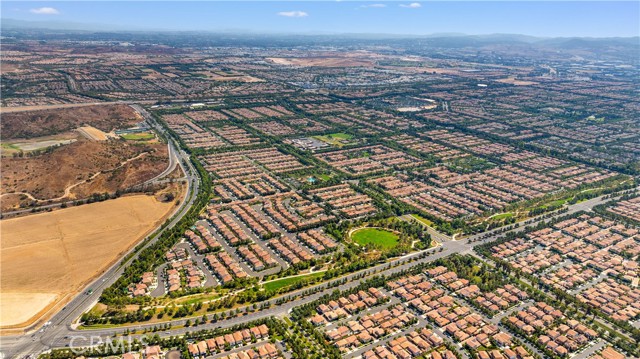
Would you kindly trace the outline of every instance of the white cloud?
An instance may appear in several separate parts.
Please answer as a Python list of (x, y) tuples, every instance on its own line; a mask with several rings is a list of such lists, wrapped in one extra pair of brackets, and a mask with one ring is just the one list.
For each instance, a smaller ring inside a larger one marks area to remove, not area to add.
[(30, 9), (30, 12), (35, 14), (48, 15), (56, 15), (60, 13), (57, 9), (50, 7), (40, 7), (42, 8), (38, 8)]
[(375, 4), (361, 5), (362, 8), (385, 8), (386, 6), (386, 4), (382, 4), (379, 3)]
[(287, 17), (307, 17), (308, 15), (309, 14), (303, 11), (285, 11), (283, 12), (278, 12), (277, 15)]
[(421, 4), (416, 2), (408, 4), (402, 4), (398, 5), (401, 7), (408, 8), (420, 8), (421, 6)]

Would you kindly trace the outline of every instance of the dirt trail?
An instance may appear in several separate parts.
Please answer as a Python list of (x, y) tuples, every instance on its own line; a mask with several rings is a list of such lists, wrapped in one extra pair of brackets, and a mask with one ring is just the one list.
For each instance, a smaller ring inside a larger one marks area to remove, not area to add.
[[(37, 199), (27, 192), (3, 193), (0, 197), (7, 195), (25, 195), (32, 200), (40, 203), (45, 202), (54, 201), (58, 201), (66, 198), (70, 196), (72, 189), (78, 186), (94, 179), (105, 171), (99, 171), (94, 174), (88, 179), (80, 181), (66, 187), (62, 196), (54, 198), (46, 199)], [(122, 162), (116, 167), (108, 171), (113, 171), (118, 169), (130, 162), (140, 158), (145, 155), (149, 154), (149, 152), (143, 152), (138, 155)]]
[(31, 200), (36, 201), (42, 201), (33, 197), (30, 193), (26, 192), (14, 192), (10, 193), (5, 193), (0, 195), (0, 197), (6, 196), (9, 195), (24, 195), (30, 198)]

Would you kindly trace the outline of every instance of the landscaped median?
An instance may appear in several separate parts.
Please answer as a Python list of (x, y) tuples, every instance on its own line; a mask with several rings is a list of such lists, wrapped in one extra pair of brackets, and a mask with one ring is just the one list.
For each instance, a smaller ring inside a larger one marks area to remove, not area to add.
[(288, 277), (277, 279), (263, 283), (263, 286), (266, 291), (277, 292), (283, 289), (290, 289), (297, 286), (303, 287), (306, 283), (315, 281), (315, 280), (324, 276), (324, 271), (311, 273), (295, 276)]

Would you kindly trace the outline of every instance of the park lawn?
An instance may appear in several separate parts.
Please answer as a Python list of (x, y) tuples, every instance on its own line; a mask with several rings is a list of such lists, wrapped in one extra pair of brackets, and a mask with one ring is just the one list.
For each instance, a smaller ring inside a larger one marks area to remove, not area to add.
[(331, 138), (335, 138), (343, 140), (349, 140), (353, 138), (353, 136), (349, 134), (343, 133), (336, 133), (332, 134), (326, 135)]
[(136, 140), (134, 141), (150, 140), (155, 138), (155, 134), (147, 132), (142, 132), (144, 133), (133, 133), (125, 134), (121, 135), (122, 138), (126, 140)]
[(492, 220), (498, 221), (509, 218), (513, 217), (514, 214), (511, 212), (506, 212), (508, 213), (503, 213), (495, 215), (496, 216), (491, 217)]
[(335, 134), (331, 134), (316, 136), (312, 136), (315, 138), (326, 143), (336, 146), (340, 147), (349, 142), (353, 137), (352, 135), (344, 133), (333, 133)]
[(389, 250), (393, 248), (398, 245), (399, 236), (394, 233), (383, 229), (373, 228), (363, 228), (357, 230), (351, 234), (351, 237), (354, 242), (360, 245), (365, 246), (369, 244), (379, 245), (383, 250)]
[(561, 206), (565, 204), (567, 200), (565, 199), (561, 199), (554, 201), (548, 204), (547, 206)]
[(276, 291), (283, 288), (289, 287), (298, 283), (304, 281), (311, 279), (316, 279), (324, 276), (324, 272), (316, 272), (310, 274), (292, 277), (288, 277), (267, 282), (263, 284), (265, 290), (270, 291)]
[(433, 222), (428, 219), (423, 217), (418, 214), (411, 214), (412, 217), (422, 223), (426, 225), (431, 227), (433, 226)]

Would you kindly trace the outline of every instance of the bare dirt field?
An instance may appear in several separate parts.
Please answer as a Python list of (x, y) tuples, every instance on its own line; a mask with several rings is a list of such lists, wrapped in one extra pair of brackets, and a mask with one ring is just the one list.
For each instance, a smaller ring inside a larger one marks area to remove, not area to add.
[(96, 141), (104, 141), (108, 139), (108, 138), (115, 137), (115, 136), (100, 130), (94, 127), (90, 126), (82, 126), (77, 129), (78, 132), (89, 139)]
[(50, 200), (69, 200), (86, 198), (95, 193), (113, 193), (118, 190), (122, 190), (151, 179), (164, 171), (168, 164), (168, 153), (166, 144), (158, 143), (152, 144), (133, 141), (115, 140), (96, 142), (80, 138), (79, 140), (36, 156), (10, 158), (3, 158), (0, 175), (3, 185), (1, 190), (2, 198), (0, 208), (4, 211), (15, 209), (21, 204), (25, 205), (34, 199), (42, 202)]
[(511, 78), (498, 79), (496, 82), (511, 84), (518, 86), (527, 86), (539, 84), (537, 82), (521, 80), (516, 79), (511, 77)]
[(72, 139), (65, 139), (51, 140), (32, 142), (24, 142), (14, 143), (14, 146), (18, 147), (21, 151), (28, 152), (43, 149), (50, 147), (68, 144), (75, 142), (77, 140), (74, 138)]
[(283, 65), (289, 65), (307, 67), (354, 67), (361, 66), (366, 67), (373, 66), (373, 61), (349, 57), (311, 57), (307, 58), (266, 58), (276, 64)]
[(0, 126), (0, 131), (4, 140), (11, 139), (24, 139), (52, 135), (72, 130), (81, 126), (92, 126), (107, 133), (117, 128), (125, 128), (133, 125), (143, 119), (131, 107), (121, 104), (109, 105), (100, 105), (36, 111), (18, 112), (9, 112), (3, 111)]
[(87, 283), (105, 270), (166, 218), (176, 207), (174, 202), (158, 202), (154, 196), (136, 195), (56, 211), (0, 221), (0, 232), (2, 239), (0, 246), (0, 265), (2, 269), (0, 276), (0, 327), (4, 329), (20, 327), (32, 323), (54, 306), (62, 306)]

